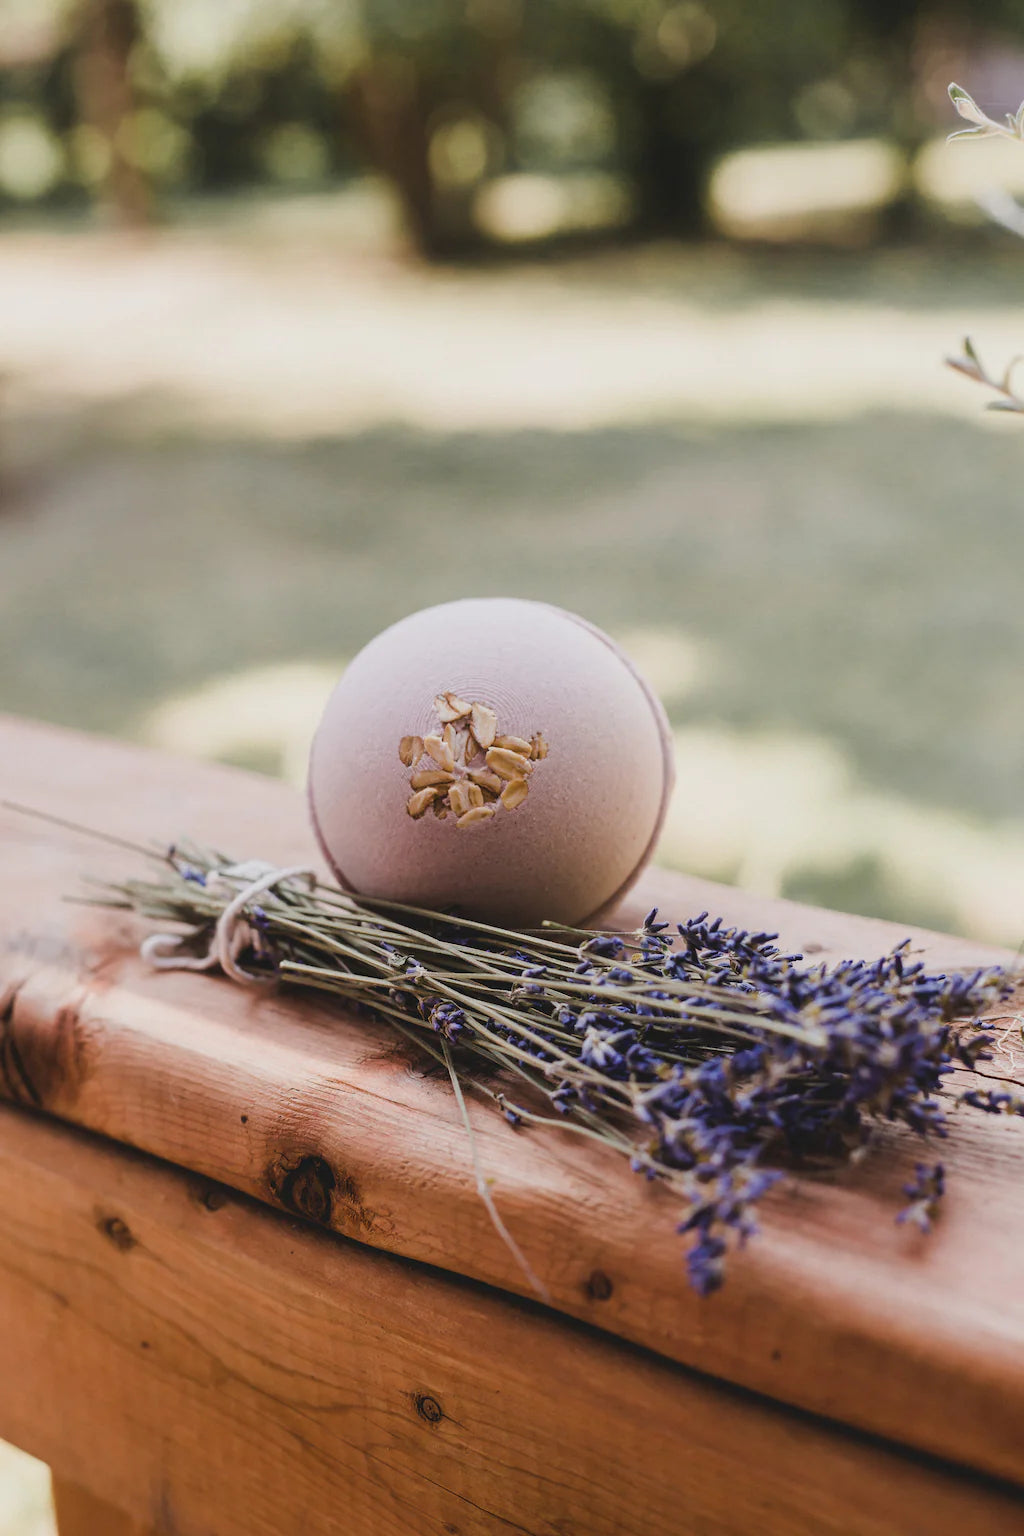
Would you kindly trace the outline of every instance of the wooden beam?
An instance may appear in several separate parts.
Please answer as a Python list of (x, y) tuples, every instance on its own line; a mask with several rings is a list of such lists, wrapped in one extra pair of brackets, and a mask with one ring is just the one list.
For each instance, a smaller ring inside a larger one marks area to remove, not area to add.
[[(151, 1531), (191, 1536), (490, 1536), (506, 1531), (552, 1536), (892, 1536), (1004, 1535), (1024, 1520), (1021, 1496), (886, 1448), (707, 1380), (544, 1310), (310, 1229), (231, 1192), (22, 1110), (0, 1110), (0, 1328), (5, 1350), (0, 1383), (0, 1433), (51, 1463), (59, 1477), (110, 1506)], [(64, 1536), (101, 1536), (74, 1522)]]
[(59, 1536), (171, 1536), (167, 1531), (159, 1532), (149, 1525), (144, 1526), (86, 1490), (74, 1484), (54, 1478), (53, 1489), (53, 1502)]
[[(762, 1235), (733, 1259), (725, 1291), (703, 1302), (685, 1286), (672, 1199), (632, 1175), (621, 1158), (557, 1132), (514, 1132), (483, 1102), (469, 1108), (499, 1208), (560, 1310), (714, 1376), (983, 1471), (1024, 1483), (1024, 1125), (964, 1112), (942, 1150), (950, 1184), (943, 1219), (930, 1239), (893, 1221), (921, 1145), (906, 1135), (882, 1136), (864, 1163), (825, 1179), (792, 1178), (764, 1204)], [(256, 996), (216, 978), (152, 973), (137, 957), (138, 926), (106, 912), (66, 905), (83, 872), (119, 874), (136, 867), (132, 856), (10, 814), (0, 814), (0, 857), (9, 873), (0, 886), (0, 1078), (9, 1097), (148, 1151), (364, 1243), (517, 1292), (525, 1286), (476, 1194), (464, 1131), (447, 1086), (384, 1027), (296, 997)], [(39, 727), (0, 723), (0, 793), (142, 840), (190, 833), (236, 854), (298, 862), (312, 853), (300, 796), (268, 780)], [(651, 876), (638, 901), (681, 915), (707, 905), (754, 926), (781, 927), (785, 943), (825, 953), (880, 953), (905, 933), (891, 925), (777, 903), (663, 873)], [(970, 963), (988, 952), (967, 942), (918, 933), (917, 940), (936, 964)]]

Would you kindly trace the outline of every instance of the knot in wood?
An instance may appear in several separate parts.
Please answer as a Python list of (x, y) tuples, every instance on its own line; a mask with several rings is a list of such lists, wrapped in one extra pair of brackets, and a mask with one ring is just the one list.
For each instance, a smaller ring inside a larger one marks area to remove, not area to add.
[(596, 1301), (607, 1301), (613, 1293), (613, 1284), (609, 1276), (599, 1269), (595, 1269), (587, 1279), (585, 1288), (590, 1299)]
[(282, 1156), (273, 1162), (267, 1172), (268, 1183), (272, 1194), (285, 1208), (307, 1220), (326, 1226), (330, 1225), (337, 1182), (336, 1174), (326, 1159), (318, 1154), (300, 1154), (296, 1156)]
[(100, 1215), (97, 1224), (100, 1231), (119, 1251), (126, 1252), (136, 1246), (137, 1240), (126, 1223), (118, 1216), (106, 1216)]
[(429, 1394), (417, 1394), (415, 1398), (416, 1411), (422, 1419), (431, 1424), (438, 1424), (444, 1417), (444, 1412), (438, 1400)]

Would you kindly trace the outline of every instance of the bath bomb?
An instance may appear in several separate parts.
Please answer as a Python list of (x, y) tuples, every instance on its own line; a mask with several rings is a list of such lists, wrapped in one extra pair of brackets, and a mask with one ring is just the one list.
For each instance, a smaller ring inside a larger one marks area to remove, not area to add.
[(349, 891), (515, 927), (537, 926), (545, 919), (574, 924), (595, 919), (627, 891), (649, 859), (660, 831), (673, 781), (671, 739), (661, 703), (627, 657), (609, 637), (575, 614), (542, 603), (503, 598), (460, 600), (417, 612), (379, 634), (353, 659), (328, 701), (312, 749), (307, 790), (314, 831), (338, 882)]

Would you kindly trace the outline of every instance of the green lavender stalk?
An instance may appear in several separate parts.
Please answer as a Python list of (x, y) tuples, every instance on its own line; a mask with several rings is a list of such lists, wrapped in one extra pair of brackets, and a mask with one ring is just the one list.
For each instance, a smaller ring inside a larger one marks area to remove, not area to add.
[[(670, 927), (653, 910), (633, 934), (549, 928), (525, 933), (381, 900), (353, 897), (310, 876), (255, 863), (236, 865), (206, 850), (181, 844), (160, 856), (156, 877), (104, 884), (94, 899), (176, 929), (149, 939), (143, 949), (158, 965), (222, 968), (240, 982), (321, 991), (387, 1022), (446, 1067), (465, 1118), (464, 1089), (485, 1096), (515, 1128), (555, 1124), (626, 1155), (637, 1172), (667, 1184), (680, 1199), (690, 1281), (704, 1295), (722, 1284), (726, 1251), (755, 1233), (754, 1208), (794, 1159), (844, 1157), (865, 1142), (877, 1120), (901, 1121), (922, 1139), (946, 1133), (940, 1090), (955, 1060), (970, 1067), (986, 1057), (987, 1031), (955, 1031), (952, 1020), (974, 1016), (1008, 991), (1009, 979), (997, 969), (964, 976), (933, 975), (908, 956), (908, 942), (877, 962), (848, 961), (831, 968), (780, 953), (771, 934), (745, 932), (701, 915)], [(903, 1218), (928, 1227), (943, 1189), (943, 1167), (920, 1165)], [(478, 1187), (501, 1233), (541, 1295), (544, 1290), (502, 1223), (473, 1151)], [(1017, 1112), (1008, 1099), (997, 1111)]]

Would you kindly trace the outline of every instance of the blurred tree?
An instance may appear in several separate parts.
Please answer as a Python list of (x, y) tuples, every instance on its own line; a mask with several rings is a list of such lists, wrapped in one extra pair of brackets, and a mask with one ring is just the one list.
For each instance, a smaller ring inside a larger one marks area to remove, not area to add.
[(480, 242), (472, 217), (472, 196), (479, 183), (502, 164), (508, 139), (511, 96), (520, 73), (518, 4), (492, 0), (488, 5), (456, 0), (368, 0), (363, 7), (364, 52), (344, 83), (345, 117), (363, 157), (392, 182), (402, 201), (411, 235), (422, 252), (431, 255), (451, 254)]
[(71, 43), (75, 56), (74, 77), (82, 127), (92, 136), (93, 153), (98, 164), (97, 188), (122, 222), (133, 226), (145, 223), (150, 209), (149, 182), (133, 150), (135, 95), (132, 80), (132, 60), (142, 32), (136, 0), (84, 0), (71, 15)]
[[(0, 198), (68, 197), (77, 185), (102, 193), (129, 220), (141, 219), (161, 187), (194, 190), (266, 181), (289, 187), (323, 186), (368, 166), (388, 179), (401, 201), (413, 243), (432, 257), (479, 244), (487, 192), (507, 178), (564, 187), (589, 175), (624, 188), (617, 218), (645, 231), (697, 232), (703, 227), (706, 180), (714, 160), (730, 148), (774, 140), (885, 136), (910, 150), (939, 125), (946, 106), (920, 90), (923, 57), (1022, 35), (1024, 0), (790, 0), (768, 7), (760, 0), (231, 0), (0, 0)], [(69, 107), (68, 78), (74, 78), (77, 107)]]
[(349, 80), (364, 153), (398, 188), (419, 246), (431, 254), (480, 237), (470, 217), (473, 186), (468, 176), (459, 196), (440, 183), (430, 146), (448, 118), (477, 119), (492, 147), (479, 158), (479, 181), (496, 169), (564, 171), (573, 155), (558, 154), (552, 133), (543, 145), (519, 131), (516, 108), (525, 83), (543, 75), (550, 83), (548, 110), (556, 110), (555, 96), (586, 76), (590, 81), (591, 113), (609, 109), (613, 132), (595, 159), (620, 169), (633, 182), (639, 227), (695, 233), (704, 221), (704, 185), (711, 162), (725, 147), (794, 135), (793, 98), (802, 87), (842, 61), (852, 35), (850, 0), (793, 0), (768, 12), (757, 0), (362, 0), (365, 58)]
[(755, 0), (627, 0), (598, 0), (600, 18), (604, 22), (600, 66), (613, 83), (624, 138), (624, 155), (638, 192), (638, 221), (645, 229), (697, 232), (704, 222), (704, 186), (711, 163), (724, 150), (743, 144), (794, 137), (793, 100), (799, 90), (834, 66), (842, 57), (851, 7), (846, 0), (788, 0), (784, 6), (766, 7)]

